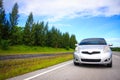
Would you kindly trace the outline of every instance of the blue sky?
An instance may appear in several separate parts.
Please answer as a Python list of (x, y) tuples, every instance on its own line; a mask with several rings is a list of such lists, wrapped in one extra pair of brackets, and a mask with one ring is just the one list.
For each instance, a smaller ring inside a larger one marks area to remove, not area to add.
[(19, 26), (24, 26), (28, 15), (29, 15), (30, 12), (32, 12), (34, 16), (34, 22), (41, 21), (49, 22), (49, 27), (55, 26), (58, 30), (59, 28), (61, 32), (68, 32), (71, 34), (75, 34), (77, 40), (79, 43), (82, 39), (86, 38), (97, 37), (102, 37), (106, 39), (108, 43), (114, 44), (112, 45), (120, 47), (120, 0), (11, 0), (3, 0), (5, 9), (6, 9), (6, 13), (10, 13), (12, 8), (14, 4), (15, 3), (17, 2), (19, 6), (19, 16), (20, 14), (19, 21)]

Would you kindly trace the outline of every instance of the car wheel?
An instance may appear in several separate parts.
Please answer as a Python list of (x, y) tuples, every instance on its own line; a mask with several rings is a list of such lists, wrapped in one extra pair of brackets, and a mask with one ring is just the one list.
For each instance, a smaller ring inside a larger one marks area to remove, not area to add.
[(74, 65), (79, 65), (79, 63), (74, 62)]
[(107, 67), (112, 67), (112, 60), (108, 65), (107, 63)]

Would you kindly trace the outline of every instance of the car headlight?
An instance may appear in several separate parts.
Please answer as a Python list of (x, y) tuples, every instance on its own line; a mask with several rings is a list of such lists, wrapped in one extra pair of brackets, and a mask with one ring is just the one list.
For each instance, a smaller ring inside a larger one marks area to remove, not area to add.
[(78, 47), (76, 47), (75, 50), (76, 53), (78, 51)]
[(104, 50), (104, 53), (110, 52), (110, 48), (107, 46), (105, 46), (103, 52)]
[(75, 52), (79, 52), (80, 51), (80, 47), (76, 47), (75, 50)]

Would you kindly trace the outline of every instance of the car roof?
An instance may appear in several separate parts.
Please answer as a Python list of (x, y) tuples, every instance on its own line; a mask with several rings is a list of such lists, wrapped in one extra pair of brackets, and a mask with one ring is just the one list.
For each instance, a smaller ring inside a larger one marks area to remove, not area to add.
[(83, 40), (91, 40), (89, 39), (94, 40), (106, 40), (103, 38), (87, 38)]

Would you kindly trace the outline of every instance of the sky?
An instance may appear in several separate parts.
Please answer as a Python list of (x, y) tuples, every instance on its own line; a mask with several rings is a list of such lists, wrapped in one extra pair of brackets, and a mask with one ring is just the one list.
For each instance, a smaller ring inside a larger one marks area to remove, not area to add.
[(49, 24), (49, 28), (51, 28), (53, 26), (60, 30), (62, 32), (69, 32), (69, 34), (73, 34), (75, 35), (78, 42), (79, 42), (83, 39), (88, 38), (105, 38), (108, 44), (113, 44), (114, 47), (120, 47), (120, 0), (3, 0), (5, 10), (8, 15), (11, 11), (13, 6), (17, 1), (19, 8), (19, 16), (18, 25), (24, 27), (25, 23), (27, 18), (31, 11), (33, 13), (34, 19), (35, 22), (39, 22), (41, 21), (48, 22)]

